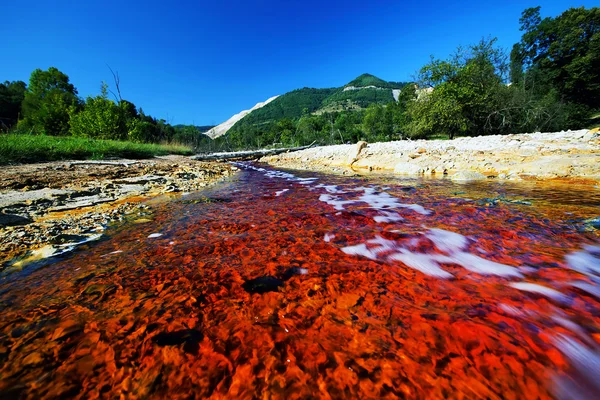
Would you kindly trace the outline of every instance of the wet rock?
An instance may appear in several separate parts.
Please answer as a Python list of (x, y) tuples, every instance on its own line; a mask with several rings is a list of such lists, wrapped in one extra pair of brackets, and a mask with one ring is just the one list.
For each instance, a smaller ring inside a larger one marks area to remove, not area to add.
[(294, 276), (297, 275), (305, 275), (308, 273), (308, 269), (300, 267), (295, 266), (289, 268), (284, 272), (282, 276), (283, 280), (288, 280)]
[(153, 337), (153, 341), (159, 346), (175, 346), (183, 344), (183, 349), (185, 352), (194, 354), (198, 352), (199, 344), (203, 339), (204, 337), (203, 333), (195, 329), (184, 329), (170, 332), (162, 332)]
[(254, 293), (263, 294), (269, 292), (274, 292), (278, 291), (279, 287), (283, 286), (284, 281), (275, 277), (271, 276), (263, 276), (257, 278), (246, 281), (242, 286), (245, 291), (252, 294)]
[(584, 225), (586, 229), (587, 230), (591, 231), (596, 230), (600, 230), (600, 217), (596, 217), (584, 221)]
[(20, 226), (27, 225), (33, 222), (31, 219), (18, 215), (14, 214), (10, 214), (0, 213), (0, 227), (15, 226)]
[(78, 243), (84, 241), (88, 239), (88, 236), (83, 235), (67, 234), (60, 234), (52, 239), (50, 242), (52, 244)]
[(452, 175), (451, 179), (454, 181), (464, 182), (468, 181), (472, 181), (483, 180), (487, 179), (486, 176), (476, 171), (458, 171), (458, 172), (453, 175)]

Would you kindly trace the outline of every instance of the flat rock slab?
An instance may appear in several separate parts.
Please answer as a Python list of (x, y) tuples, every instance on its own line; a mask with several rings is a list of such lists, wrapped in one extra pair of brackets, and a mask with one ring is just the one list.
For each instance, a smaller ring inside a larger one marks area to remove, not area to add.
[(78, 200), (74, 202), (69, 202), (65, 204), (49, 208), (47, 212), (56, 212), (72, 210), (89, 207), (104, 203), (115, 201), (117, 199), (112, 197), (108, 197), (90, 196), (91, 197), (78, 198)]
[(74, 190), (65, 190), (59, 189), (46, 188), (42, 189), (24, 192), (16, 191), (11, 191), (0, 194), (0, 208), (3, 208), (19, 204), (26, 204), (36, 202), (42, 200), (51, 200), (60, 197), (67, 197), (73, 194)]
[(141, 175), (143, 176), (132, 177), (114, 180), (113, 179), (113, 183), (118, 184), (136, 184), (143, 185), (147, 183), (154, 182), (160, 183), (166, 180), (164, 176), (154, 175)]

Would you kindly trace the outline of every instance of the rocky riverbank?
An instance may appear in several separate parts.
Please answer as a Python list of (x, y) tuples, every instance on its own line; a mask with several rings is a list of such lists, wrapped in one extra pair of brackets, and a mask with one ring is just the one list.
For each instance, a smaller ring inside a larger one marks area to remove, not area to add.
[(227, 164), (200, 162), (177, 156), (171, 156), (139, 161), (127, 160), (113, 160), (109, 162), (57, 162), (3, 167), (0, 171), (0, 270), (18, 269), (28, 261), (71, 250), (79, 244), (99, 238), (109, 224), (128, 218), (139, 223), (147, 222), (151, 216), (151, 208), (140, 201), (149, 197), (167, 193), (195, 191), (232, 174), (236, 168)]
[(578, 179), (593, 182), (600, 180), (600, 132), (596, 129), (549, 133), (536, 133), (499, 136), (465, 137), (452, 140), (409, 140), (392, 142), (367, 144), (363, 142), (351, 145), (339, 145), (314, 148), (301, 151), (262, 158), (261, 161), (278, 167), (339, 173), (347, 173), (351, 171), (386, 171), (401, 175), (424, 175), (447, 176), (456, 180), (467, 180), (492, 178), (513, 180), (530, 179)]

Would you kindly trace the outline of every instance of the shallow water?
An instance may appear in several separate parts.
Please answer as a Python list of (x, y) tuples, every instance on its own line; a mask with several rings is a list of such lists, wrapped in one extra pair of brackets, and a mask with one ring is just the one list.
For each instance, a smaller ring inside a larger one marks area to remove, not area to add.
[(114, 228), (104, 240), (83, 246), (68, 257), (0, 278), (0, 397), (38, 398), (42, 397), (253, 398), (595, 398), (600, 391), (600, 242), (597, 229), (585, 221), (600, 215), (600, 191), (595, 187), (545, 183), (512, 184), (493, 182), (456, 184), (447, 180), (401, 179), (390, 177), (345, 177), (278, 171), (241, 163), (242, 172), (231, 181), (172, 201), (154, 204), (155, 216), (151, 223)]

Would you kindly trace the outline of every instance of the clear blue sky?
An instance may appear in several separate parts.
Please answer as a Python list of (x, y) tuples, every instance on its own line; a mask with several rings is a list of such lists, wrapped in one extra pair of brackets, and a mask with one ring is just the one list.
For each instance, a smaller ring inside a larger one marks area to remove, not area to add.
[(113, 84), (108, 65), (120, 73), (122, 97), (142, 107), (145, 112), (175, 124), (218, 124), (232, 115), (272, 96), (302, 87), (340, 87), (362, 73), (368, 72), (386, 80), (407, 81), (433, 55), (443, 59), (458, 46), (470, 44), (486, 36), (498, 37), (500, 45), (508, 49), (520, 38), (518, 21), (523, 8), (542, 5), (542, 16), (555, 16), (570, 7), (597, 6), (597, 1), (573, 0), (552, 1), (520, 0), (441, 1), (327, 0), (256, 0), (144, 1), (112, 0), (96, 1), (6, 0), (2, 7), (0, 80), (28, 80), (31, 70), (53, 66), (68, 74), (82, 97), (98, 94), (101, 80)]

